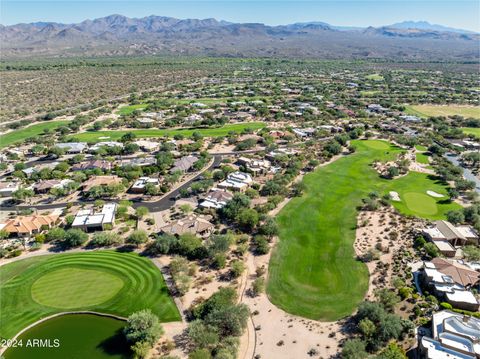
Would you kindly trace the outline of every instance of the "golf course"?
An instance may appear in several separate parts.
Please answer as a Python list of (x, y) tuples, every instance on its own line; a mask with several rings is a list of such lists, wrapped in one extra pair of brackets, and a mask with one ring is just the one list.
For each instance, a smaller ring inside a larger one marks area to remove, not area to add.
[(478, 138), (480, 138), (480, 128), (466, 127), (460, 129), (466, 134), (471, 134), (477, 137)]
[(91, 131), (79, 133), (69, 137), (71, 139), (82, 142), (95, 143), (106, 140), (111, 141), (119, 140), (124, 134), (129, 133), (135, 134), (137, 138), (147, 138), (172, 137), (176, 135), (182, 135), (189, 138), (194, 133), (199, 133), (206, 137), (218, 137), (225, 136), (232, 132), (240, 133), (246, 129), (256, 130), (265, 127), (265, 124), (261, 122), (245, 122), (247, 123), (228, 124), (221, 127), (209, 128), (168, 129), (149, 129), (106, 131)]
[(3, 148), (13, 144), (21, 142), (28, 138), (37, 136), (43, 134), (45, 130), (53, 130), (66, 124), (70, 121), (50, 121), (31, 125), (23, 128), (17, 129), (2, 135), (0, 135), (0, 148)]
[(480, 107), (473, 106), (459, 105), (436, 105), (422, 104), (420, 105), (412, 105), (406, 106), (405, 113), (425, 118), (432, 116), (452, 116), (457, 115), (462, 116), (466, 118), (480, 118)]
[(97, 251), (71, 254), (44, 255), (18, 261), (0, 267), (0, 313), (0, 337), (10, 338), (27, 326), (46, 316), (61, 312), (85, 310), (110, 314), (126, 317), (136, 311), (149, 308), (164, 322), (181, 320), (175, 304), (169, 294), (161, 273), (151, 261), (134, 253), (123, 253), (112, 251)]
[[(368, 272), (365, 264), (356, 260), (353, 245), (355, 238), (357, 207), (370, 192), (376, 192), (381, 196), (391, 191), (399, 193), (400, 201), (391, 203), (402, 213), (430, 219), (445, 218), (445, 212), (461, 207), (447, 200), (446, 186), (425, 174), (412, 172), (405, 176), (392, 180), (381, 178), (377, 172), (369, 166), (374, 160), (385, 161), (393, 160), (402, 150), (383, 141), (370, 140), (368, 141), (352, 141), (352, 145), (356, 147), (356, 153), (341, 158), (304, 176), (305, 191), (302, 197), (293, 198), (280, 212), (277, 217), (279, 228), (279, 241), (272, 254), (269, 266), (269, 275), (267, 287), (268, 296), (273, 303), (289, 313), (316, 320), (329, 321), (337, 320), (351, 314), (363, 299), (368, 287)], [(428, 196), (427, 191), (432, 191), (445, 196), (440, 198)]]

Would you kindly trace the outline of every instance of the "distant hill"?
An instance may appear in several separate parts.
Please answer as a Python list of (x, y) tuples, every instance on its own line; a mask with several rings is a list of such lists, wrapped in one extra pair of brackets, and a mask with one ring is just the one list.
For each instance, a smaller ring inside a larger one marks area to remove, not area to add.
[(461, 29), (458, 29), (436, 24), (431, 24), (425, 21), (402, 21), (404, 22), (396, 23), (391, 25), (385, 26), (389, 28), (404, 29), (412, 29), (432, 31), (445, 32), (449, 32), (465, 34), (475, 34), (475, 32)]
[(159, 16), (150, 16), (142, 18), (131, 18), (120, 15), (111, 15), (106, 17), (90, 20), (86, 20), (76, 24), (65, 24), (49, 22), (40, 22), (7, 26), (0, 25), (0, 39), (3, 57), (60, 56), (99, 56), (165, 54), (248, 57), (270, 57), (374, 59), (418, 60), (422, 59), (437, 60), (478, 60), (480, 34), (464, 33), (426, 28), (420, 29), (408, 27), (408, 22), (385, 27), (375, 28), (337, 27), (321, 22), (297, 23), (288, 25), (270, 26), (259, 23), (233, 23), (211, 19), (181, 19)]

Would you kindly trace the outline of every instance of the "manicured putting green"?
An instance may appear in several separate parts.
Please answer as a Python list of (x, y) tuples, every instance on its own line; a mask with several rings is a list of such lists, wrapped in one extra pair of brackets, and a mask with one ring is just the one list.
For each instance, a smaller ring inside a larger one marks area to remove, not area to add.
[(135, 253), (122, 253), (109, 250), (69, 254), (58, 254), (33, 257), (8, 264), (0, 267), (0, 337), (12, 337), (22, 329), (42, 318), (60, 312), (85, 310), (117, 315), (125, 317), (138, 310), (150, 309), (164, 322), (180, 320), (180, 315), (164, 281), (162, 274), (150, 260)]
[(362, 144), (369, 148), (374, 149), (382, 150), (386, 150), (390, 148), (390, 146), (388, 143), (380, 141), (366, 141)]
[(69, 309), (80, 307), (86, 307), (100, 304), (112, 298), (120, 291), (124, 284), (123, 280), (119, 277), (110, 273), (98, 270), (88, 270), (79, 268), (69, 267), (50, 272), (43, 276), (33, 283), (32, 288), (32, 298), (40, 304), (51, 307)]
[(428, 216), (432, 215), (436, 215), (438, 211), (437, 205), (435, 199), (425, 194), (413, 192), (406, 192), (401, 198), (401, 200), (405, 201), (406, 206), (413, 212)]

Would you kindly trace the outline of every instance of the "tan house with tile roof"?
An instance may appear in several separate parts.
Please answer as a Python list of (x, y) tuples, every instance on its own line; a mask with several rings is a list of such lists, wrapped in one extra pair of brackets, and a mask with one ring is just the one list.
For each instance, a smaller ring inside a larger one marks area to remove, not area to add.
[(34, 215), (30, 216), (23, 216), (12, 219), (7, 220), (4, 224), (0, 225), (0, 229), (6, 231), (11, 235), (24, 236), (31, 236), (32, 234), (39, 233), (44, 229), (50, 229), (57, 223), (59, 219), (59, 215)]

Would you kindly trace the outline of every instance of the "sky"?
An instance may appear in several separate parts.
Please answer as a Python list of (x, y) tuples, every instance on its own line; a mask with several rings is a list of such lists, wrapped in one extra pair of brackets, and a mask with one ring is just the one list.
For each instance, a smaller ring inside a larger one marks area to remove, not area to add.
[(436, 24), (480, 32), (480, 0), (428, 0), (424, 1), (408, 0), (311, 0), (307, 1), (275, 0), (225, 0), (221, 1), (199, 0), (152, 0), (148, 1), (116, 0), (103, 0), (99, 1), (89, 0), (58, 0), (54, 1), (32, 0), (28, 1), (18, 0), (0, 0), (0, 24), (9, 25), (24, 22), (47, 21), (67, 23), (74, 23), (118, 13), (130, 17), (142, 17), (150, 15), (168, 16), (179, 18), (214, 18), (234, 22), (259, 22), (271, 25), (287, 24), (297, 22), (321, 21), (340, 26), (380, 26), (408, 20), (423, 20)]

